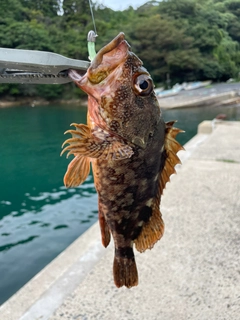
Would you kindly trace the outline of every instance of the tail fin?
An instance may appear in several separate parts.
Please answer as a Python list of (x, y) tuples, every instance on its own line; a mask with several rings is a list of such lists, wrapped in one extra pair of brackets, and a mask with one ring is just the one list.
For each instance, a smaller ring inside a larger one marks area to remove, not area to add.
[[(136, 264), (133, 252), (133, 249), (129, 247), (128, 250), (131, 249), (132, 253), (132, 257), (127, 257), (126, 255), (122, 256), (116, 255), (116, 252), (115, 254), (113, 268), (113, 272), (115, 285), (119, 288), (120, 287), (125, 286), (128, 288), (139, 285), (138, 284), (138, 273)], [(126, 248), (121, 248), (124, 249)]]

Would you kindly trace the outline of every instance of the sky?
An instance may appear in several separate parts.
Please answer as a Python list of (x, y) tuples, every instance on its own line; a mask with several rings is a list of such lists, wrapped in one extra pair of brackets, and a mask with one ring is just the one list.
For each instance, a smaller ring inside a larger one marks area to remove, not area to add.
[(101, 3), (107, 7), (112, 9), (115, 10), (124, 10), (131, 6), (135, 9), (140, 6), (147, 2), (149, 0), (96, 0), (96, 2)]

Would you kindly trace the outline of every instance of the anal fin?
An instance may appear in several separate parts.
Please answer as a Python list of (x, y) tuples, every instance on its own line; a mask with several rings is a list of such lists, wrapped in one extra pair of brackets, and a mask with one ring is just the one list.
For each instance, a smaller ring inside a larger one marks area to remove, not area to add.
[(101, 208), (101, 204), (99, 202), (98, 207), (98, 211), (99, 223), (101, 232), (102, 242), (103, 246), (106, 247), (109, 245), (111, 238), (111, 236), (110, 231), (105, 218)]

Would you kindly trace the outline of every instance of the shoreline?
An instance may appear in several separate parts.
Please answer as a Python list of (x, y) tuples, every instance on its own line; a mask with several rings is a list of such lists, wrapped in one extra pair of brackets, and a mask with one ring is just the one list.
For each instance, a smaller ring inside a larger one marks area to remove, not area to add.
[(194, 107), (215, 106), (223, 106), (236, 105), (240, 105), (240, 97), (237, 92), (233, 91), (226, 93), (220, 93), (214, 96), (200, 97), (192, 97), (189, 99), (179, 99), (175, 96), (174, 99), (169, 98), (161, 99), (163, 98), (158, 99), (159, 104), (162, 109), (172, 109), (183, 108)]
[(158, 100), (161, 108), (166, 109), (181, 108), (194, 107), (198, 107), (211, 105), (216, 106), (221, 106), (236, 105), (240, 104), (240, 83), (223, 83), (221, 84), (214, 84), (208, 87), (204, 87), (188, 91), (182, 90), (178, 94), (164, 98), (158, 97)]
[(35, 107), (36, 106), (42, 106), (56, 104), (72, 104), (77, 105), (75, 104), (80, 104), (83, 106), (87, 106), (87, 99), (76, 99), (66, 100), (62, 99), (52, 100), (48, 100), (38, 97), (32, 98), (30, 97), (26, 98), (22, 98), (21, 96), (21, 98), (14, 100), (5, 100), (1, 101), (0, 99), (0, 109), (12, 107), (25, 106)]
[[(158, 98), (158, 101), (162, 109), (173, 109), (180, 108), (197, 107), (213, 105), (223, 106), (236, 105), (240, 105), (240, 96), (235, 93), (231, 92), (227, 94), (220, 94), (214, 97), (194, 98), (190, 100), (186, 99), (183, 101), (177, 99), (177, 97), (162, 98)], [(17, 101), (10, 101), (6, 100), (4, 101), (0, 101), (0, 109), (15, 107), (27, 106), (31, 107), (52, 105), (59, 104), (76, 105), (78, 104), (82, 106), (87, 106), (88, 103), (86, 99), (80, 99), (62, 100), (64, 99), (56, 100), (47, 100), (39, 98), (34, 99), (24, 98)]]
[[(240, 105), (240, 83), (223, 83), (221, 84), (214, 84), (208, 87), (204, 87), (187, 91), (183, 90), (177, 94), (172, 96), (166, 97), (157, 97), (159, 104), (162, 109), (184, 108), (191, 107), (198, 107), (212, 105), (217, 106)], [(0, 101), (0, 108), (4, 108), (21, 106), (23, 105), (32, 107), (56, 104), (80, 104), (87, 107), (87, 98), (64, 100), (66, 99), (47, 100), (43, 98), (39, 97), (24, 97), (14, 98), (8, 97), (10, 98)]]

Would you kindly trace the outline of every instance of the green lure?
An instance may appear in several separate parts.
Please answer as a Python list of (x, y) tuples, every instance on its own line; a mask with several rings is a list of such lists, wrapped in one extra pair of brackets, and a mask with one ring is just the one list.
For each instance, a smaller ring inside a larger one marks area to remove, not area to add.
[(96, 56), (95, 43), (97, 35), (94, 31), (90, 30), (92, 31), (89, 31), (87, 39), (88, 43), (88, 52), (90, 61), (92, 61), (95, 57)]

